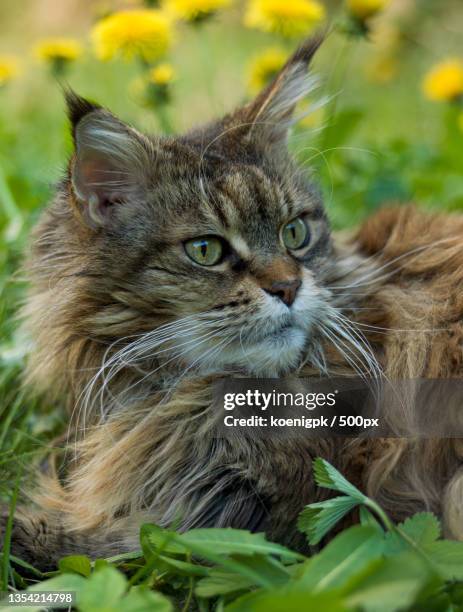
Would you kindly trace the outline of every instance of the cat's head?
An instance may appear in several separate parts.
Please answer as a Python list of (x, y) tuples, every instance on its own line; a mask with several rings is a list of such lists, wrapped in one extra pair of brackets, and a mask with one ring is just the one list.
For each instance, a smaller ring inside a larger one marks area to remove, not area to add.
[(126, 354), (143, 361), (143, 356), (202, 370), (235, 366), (255, 374), (277, 376), (298, 364), (310, 339), (323, 324), (327, 306), (326, 273), (332, 250), (327, 219), (318, 192), (288, 154), (286, 141), (296, 105), (314, 86), (307, 67), (320, 43), (319, 39), (306, 42), (291, 58), (276, 78), (256, 99), (225, 118), (178, 137), (151, 137), (140, 133), (105, 110), (71, 94), (67, 95), (76, 151), (70, 163), (68, 190), (89, 272), (89, 292), (95, 291), (94, 303), (101, 310), (90, 317), (92, 335), (127, 337)]

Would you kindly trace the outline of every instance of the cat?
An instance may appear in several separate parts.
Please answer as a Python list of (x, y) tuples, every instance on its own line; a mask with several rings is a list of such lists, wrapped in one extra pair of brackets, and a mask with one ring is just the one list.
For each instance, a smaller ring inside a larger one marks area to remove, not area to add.
[[(61, 402), (68, 412), (67, 449), (40, 475), (33, 505), (16, 510), (11, 553), (43, 569), (52, 569), (64, 554), (87, 554), (94, 558), (138, 549), (138, 528), (146, 521), (183, 530), (196, 527), (227, 526), (265, 532), (271, 539), (304, 550), (304, 539), (296, 528), (296, 517), (304, 506), (326, 495), (313, 484), (311, 460), (320, 455), (333, 463), (355, 484), (379, 501), (395, 521), (420, 509), (429, 509), (442, 516), (448, 536), (462, 538), (463, 447), (459, 440), (400, 438), (364, 439), (314, 438), (291, 440), (238, 438), (234, 441), (211, 437), (210, 430), (220, 417), (212, 402), (212, 382), (226, 376), (262, 377), (368, 375), (375, 379), (449, 378), (463, 376), (463, 216), (426, 214), (411, 206), (381, 209), (352, 234), (332, 234), (319, 189), (288, 152), (287, 140), (298, 102), (314, 89), (314, 79), (307, 68), (322, 38), (306, 40), (274, 79), (254, 100), (223, 118), (176, 137), (148, 137), (123, 122), (107, 110), (68, 91), (66, 96), (75, 149), (54, 199), (35, 230), (28, 266), (31, 288), (23, 316), (34, 343), (27, 370), (27, 383), (51, 401)], [(392, 433), (402, 424), (391, 407), (389, 422)], [(413, 396), (405, 419), (413, 415)]]

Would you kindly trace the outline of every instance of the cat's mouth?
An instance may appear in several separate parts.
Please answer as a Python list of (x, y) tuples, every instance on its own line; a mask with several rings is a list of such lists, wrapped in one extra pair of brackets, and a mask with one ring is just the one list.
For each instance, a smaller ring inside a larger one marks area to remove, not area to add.
[(283, 324), (278, 328), (269, 334), (269, 336), (277, 336), (285, 333), (289, 330), (291, 330), (297, 328), (297, 327), (294, 322), (287, 322)]
[(199, 353), (190, 350), (188, 361), (196, 364), (205, 371), (215, 371), (228, 366), (241, 368), (256, 376), (276, 377), (286, 372), (299, 363), (307, 343), (309, 330), (301, 325), (294, 317), (290, 316), (278, 321), (266, 320), (256, 322), (240, 332), (231, 339), (219, 341), (219, 345), (213, 345), (211, 349), (200, 349)]
[(249, 332), (241, 337), (241, 341), (247, 344), (255, 344), (266, 341), (277, 340), (285, 337), (291, 335), (292, 332), (297, 331), (302, 332), (303, 330), (291, 319), (287, 319), (277, 324), (269, 325), (257, 326)]
[(234, 346), (230, 345), (230, 350), (223, 353), (223, 359), (245, 368), (251, 375), (272, 377), (279, 376), (298, 364), (306, 345), (308, 332), (292, 321), (287, 321), (272, 329), (264, 329), (255, 334), (246, 341)]

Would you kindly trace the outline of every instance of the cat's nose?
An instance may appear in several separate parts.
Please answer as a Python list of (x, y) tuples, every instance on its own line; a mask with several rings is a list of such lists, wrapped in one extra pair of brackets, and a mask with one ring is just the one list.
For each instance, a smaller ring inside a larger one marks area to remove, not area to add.
[(301, 285), (301, 280), (295, 279), (296, 280), (284, 281), (279, 281), (273, 282), (268, 286), (262, 287), (264, 291), (273, 296), (278, 297), (282, 301), (289, 307), (292, 305), (295, 300), (298, 290)]

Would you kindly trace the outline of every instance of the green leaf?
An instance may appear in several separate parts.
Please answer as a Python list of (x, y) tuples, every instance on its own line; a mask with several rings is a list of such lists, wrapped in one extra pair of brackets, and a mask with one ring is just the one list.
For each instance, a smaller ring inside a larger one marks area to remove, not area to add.
[(100, 571), (105, 568), (109, 566), (111, 564), (105, 559), (96, 559), (93, 563), (94, 570), (96, 571)]
[(354, 498), (346, 496), (342, 496), (308, 505), (300, 514), (298, 520), (298, 526), (299, 530), (306, 534), (311, 545), (317, 545), (330, 529), (350, 511), (357, 506), (359, 502)]
[(172, 604), (165, 596), (160, 593), (150, 590), (147, 587), (141, 586), (132, 587), (128, 594), (121, 600), (121, 604), (119, 608), (120, 612), (171, 612), (173, 608)]
[[(440, 524), (436, 516), (431, 513), (422, 512), (416, 514), (397, 526), (401, 533), (405, 534), (409, 538), (418, 546), (424, 548), (438, 539), (441, 531)], [(410, 544), (396, 532), (388, 532), (386, 536), (386, 543), (385, 554), (394, 554), (406, 550), (410, 548)]]
[(141, 559), (143, 558), (143, 553), (142, 549), (137, 551), (123, 553), (106, 558), (105, 561), (115, 564), (127, 561)]
[[(227, 594), (249, 588), (260, 583), (248, 575), (244, 575), (235, 571), (228, 571), (219, 567), (215, 567), (207, 570), (208, 576), (197, 583), (196, 592), (198, 596), (205, 597), (213, 597)], [(249, 568), (260, 575), (261, 579), (265, 578), (270, 586), (276, 586), (285, 584), (290, 579), (290, 571), (273, 557), (268, 557), (260, 555), (254, 555), (252, 556), (234, 556), (233, 560), (238, 562), (242, 566)]]
[(177, 534), (175, 532), (164, 529), (155, 524), (143, 524), (140, 529), (140, 541), (145, 558), (149, 558), (154, 554), (182, 555), (183, 557), (186, 554), (185, 547), (175, 542)]
[(110, 566), (97, 572), (93, 573), (89, 579), (85, 581), (85, 586), (81, 590), (80, 595), (78, 600), (80, 612), (92, 612), (103, 609), (109, 610), (119, 603), (127, 588), (127, 580), (123, 574), (114, 567)]
[(91, 562), (89, 558), (85, 556), (81, 555), (76, 555), (74, 556), (69, 556), (65, 557), (60, 560), (58, 565), (59, 569), (62, 573), (75, 573), (86, 577), (90, 576), (91, 572)]
[(426, 554), (442, 577), (448, 580), (463, 580), (463, 542), (442, 540), (433, 542), (427, 545), (424, 550)]
[(175, 534), (175, 542), (182, 545), (192, 553), (224, 568), (247, 578), (257, 585), (269, 588), (273, 586), (273, 582), (259, 569), (255, 569), (252, 563), (244, 561), (242, 557), (256, 555), (276, 555), (287, 561), (303, 560), (305, 557), (278, 544), (267, 541), (262, 533), (253, 534), (247, 531), (228, 528), (211, 528), (209, 529), (194, 529), (182, 534)]
[(406, 609), (415, 602), (418, 595), (429, 585), (434, 590), (442, 584), (432, 572), (428, 565), (412, 551), (408, 551), (387, 559), (378, 559), (369, 564), (360, 575), (354, 576), (344, 588), (343, 592), (349, 605), (356, 608), (360, 607), (365, 612), (393, 612)]
[(317, 592), (333, 588), (339, 588), (349, 579), (364, 569), (369, 563), (382, 557), (384, 544), (384, 536), (374, 527), (357, 525), (346, 530), (337, 536), (319, 553), (304, 563), (297, 573), (296, 582), (306, 588)]
[(431, 513), (422, 512), (416, 514), (397, 526), (400, 530), (408, 535), (417, 545), (425, 547), (437, 540), (441, 535), (441, 526), (439, 521), (435, 515)]
[(235, 554), (244, 555), (264, 554), (265, 555), (276, 555), (283, 559), (290, 561), (303, 560), (305, 557), (278, 544), (267, 541), (263, 533), (251, 533), (248, 531), (229, 528), (214, 528), (206, 529), (199, 528), (180, 534), (176, 534), (175, 538), (175, 542), (182, 545), (193, 553), (206, 556), (206, 558), (217, 557), (217, 555), (231, 555)]
[(179, 575), (196, 576), (208, 576), (210, 572), (209, 568), (205, 566), (184, 561), (174, 558), (160, 555), (159, 558), (160, 564), (163, 564), (163, 569)]
[(202, 579), (196, 584), (195, 593), (200, 597), (209, 598), (216, 597), (220, 595), (226, 595), (248, 589), (255, 585), (255, 581), (249, 578), (236, 573), (217, 568), (210, 571), (210, 576)]
[(88, 581), (83, 577), (76, 574), (63, 574), (49, 579), (35, 585), (29, 588), (28, 591), (36, 592), (37, 591), (80, 591)]
[[(261, 568), (256, 569), (251, 561), (246, 562), (242, 557), (258, 555), (276, 555), (287, 561), (303, 560), (305, 557), (278, 544), (267, 541), (264, 534), (252, 534), (247, 531), (228, 528), (194, 529), (182, 534), (165, 530), (155, 525), (142, 525), (141, 532), (141, 543), (147, 557), (162, 553), (174, 555), (180, 555), (184, 556), (189, 552), (217, 564), (230, 571), (246, 578), (253, 584), (269, 587), (274, 585), (274, 577), (270, 580)], [(175, 570), (187, 570), (187, 566), (181, 566), (170, 563), (163, 554), (163, 559), (159, 559), (164, 569), (166, 565), (171, 572), (173, 565)], [(191, 565), (189, 569), (192, 576), (192, 568), (198, 566)], [(197, 569), (194, 574), (199, 574)]]
[(250, 556), (234, 555), (233, 559), (259, 573), (260, 576), (266, 578), (268, 582), (275, 586), (281, 586), (287, 583), (291, 576), (289, 568), (296, 566), (285, 566), (273, 556), (255, 555)]
[(333, 593), (326, 593), (315, 595), (307, 590), (301, 589), (294, 584), (289, 587), (264, 591), (260, 591), (244, 595), (225, 607), (225, 612), (299, 612), (306, 611), (347, 612), (348, 608), (344, 605), (338, 595)]
[[(152, 592), (143, 587), (133, 587), (126, 596), (127, 581), (124, 575), (113, 567), (108, 566), (94, 573), (87, 579), (77, 574), (70, 573), (51, 578), (27, 590), (31, 592), (44, 591), (75, 591), (77, 595), (78, 608), (79, 612), (150, 612), (154, 610), (158, 612), (171, 612), (172, 607), (168, 599), (158, 593)], [(23, 607), (24, 612), (37, 612), (44, 607)]]
[(353, 485), (337, 470), (332, 465), (322, 458), (318, 457), (313, 462), (313, 470), (316, 483), (321, 487), (341, 492), (355, 499), (360, 503), (365, 503), (369, 498), (365, 495)]

